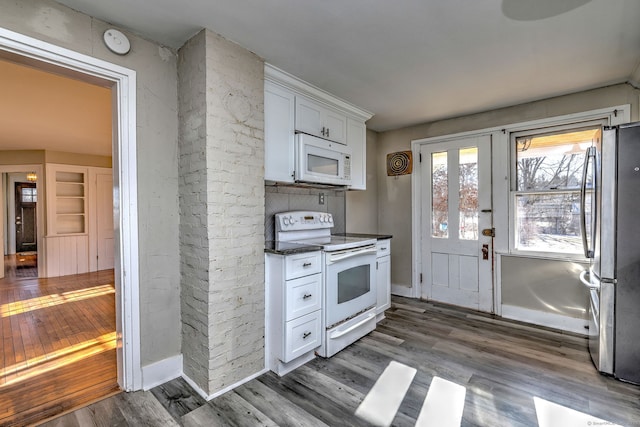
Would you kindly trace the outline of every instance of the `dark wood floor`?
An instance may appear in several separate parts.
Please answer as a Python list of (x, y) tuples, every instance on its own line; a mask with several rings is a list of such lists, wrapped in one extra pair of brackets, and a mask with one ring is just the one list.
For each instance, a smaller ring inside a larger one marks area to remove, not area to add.
[(0, 425), (24, 425), (81, 406), (117, 391), (114, 282), (113, 269), (100, 272), (46, 279), (6, 277), (0, 280), (0, 342), (2, 346), (0, 353)]
[(4, 256), (5, 274), (4, 280), (10, 280), (26, 278), (35, 278), (38, 276), (37, 265), (37, 252), (32, 252), (30, 253), (21, 253)]
[[(589, 359), (586, 340), (582, 337), (534, 327), (452, 307), (394, 297), (392, 307), (374, 332), (329, 359), (317, 359), (281, 378), (268, 373), (207, 403), (195, 394), (181, 378), (146, 392), (129, 393), (110, 398), (51, 422), (47, 426), (112, 425), (145, 425), (224, 426), (357, 426), (372, 425), (354, 414), (391, 362), (415, 369), (416, 373), (401, 401), (398, 411), (391, 414), (392, 426), (414, 426), (432, 385), (435, 376), (465, 388), (460, 426), (521, 426), (562, 427), (616, 424), (627, 426), (640, 426), (640, 387), (624, 383), (597, 373)], [(533, 398), (541, 399), (561, 411), (545, 422)], [(446, 401), (432, 412), (450, 413), (454, 401)], [(570, 422), (560, 417), (567, 413), (582, 415), (579, 420)], [(383, 390), (383, 397), (391, 401), (396, 391), (390, 388)]]

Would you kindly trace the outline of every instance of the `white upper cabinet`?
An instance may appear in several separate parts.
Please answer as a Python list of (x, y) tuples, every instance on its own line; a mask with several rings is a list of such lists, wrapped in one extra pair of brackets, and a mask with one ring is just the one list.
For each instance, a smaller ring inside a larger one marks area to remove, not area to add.
[(294, 135), (295, 97), (294, 93), (266, 80), (265, 85), (264, 107), (265, 121), (265, 180), (293, 183), (294, 179)]
[(352, 150), (351, 166), (352, 184), (349, 189), (366, 190), (366, 122), (372, 115), (369, 111), (363, 110), (270, 65), (265, 63), (265, 180), (288, 183), (294, 183), (295, 155), (295, 133), (300, 132), (348, 145)]
[(347, 118), (345, 114), (326, 107), (321, 104), (303, 96), (296, 96), (295, 109), (295, 130), (301, 132), (306, 133), (326, 139), (341, 143), (346, 144), (346, 136)]
[(363, 122), (349, 118), (347, 120), (347, 145), (352, 149), (351, 170), (352, 186), (351, 184), (350, 189), (361, 190), (366, 190), (366, 126)]

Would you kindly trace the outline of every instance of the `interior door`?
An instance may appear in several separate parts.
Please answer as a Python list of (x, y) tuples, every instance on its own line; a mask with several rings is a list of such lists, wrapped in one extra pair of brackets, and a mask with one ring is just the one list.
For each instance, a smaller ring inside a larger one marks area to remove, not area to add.
[(114, 214), (113, 207), (113, 178), (111, 174), (97, 174), (97, 205), (96, 209), (97, 221), (97, 242), (98, 248), (97, 252), (98, 260), (98, 270), (110, 269), (114, 268), (114, 257), (115, 253), (114, 242), (114, 225), (113, 218)]
[[(493, 308), (492, 263), (491, 163), (491, 138), (489, 135), (421, 145), (422, 198), (422, 298), (490, 312)], [(487, 231), (488, 235), (483, 235), (483, 230)]]
[(36, 214), (37, 192), (35, 183), (29, 183), (17, 182), (15, 185), (15, 214), (16, 236), (16, 252), (28, 252), (37, 250), (37, 218)]

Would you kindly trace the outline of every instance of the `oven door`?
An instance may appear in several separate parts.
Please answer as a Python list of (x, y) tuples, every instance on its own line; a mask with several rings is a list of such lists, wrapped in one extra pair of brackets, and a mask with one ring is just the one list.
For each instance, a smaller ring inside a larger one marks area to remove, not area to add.
[(325, 253), (326, 272), (325, 281), (325, 297), (326, 319), (325, 326), (329, 328), (352, 317), (376, 304), (376, 277), (375, 273), (376, 251), (375, 245), (357, 248)]

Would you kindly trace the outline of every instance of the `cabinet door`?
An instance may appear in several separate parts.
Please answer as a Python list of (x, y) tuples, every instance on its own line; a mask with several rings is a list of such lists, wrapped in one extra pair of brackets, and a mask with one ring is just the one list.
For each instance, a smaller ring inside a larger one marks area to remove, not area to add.
[(391, 288), (390, 269), (390, 256), (385, 256), (377, 259), (377, 277), (376, 281), (377, 291), (377, 299), (376, 314), (380, 314), (390, 307), (391, 303), (391, 299), (390, 292)]
[(328, 109), (324, 110), (324, 117), (323, 124), (325, 127), (325, 133), (324, 137), (330, 140), (345, 144), (347, 143), (346, 139), (347, 125), (347, 119), (345, 115), (339, 112)]
[(285, 288), (285, 320), (289, 321), (299, 317), (321, 309), (322, 275), (319, 273), (313, 275), (286, 281)]
[(264, 101), (265, 117), (265, 180), (293, 183), (294, 179), (294, 129), (295, 107), (295, 97), (293, 93), (270, 82), (265, 82), (265, 97)]
[(321, 311), (319, 310), (310, 314), (298, 318), (292, 321), (286, 322), (283, 357), (282, 361), (286, 363), (321, 345)]
[(323, 107), (319, 104), (311, 100), (301, 96), (296, 96), (295, 101), (295, 130), (324, 138), (323, 129)]
[(352, 184), (349, 189), (366, 190), (366, 179), (367, 175), (366, 170), (366, 127), (363, 122), (348, 118), (347, 121), (347, 145), (352, 149), (351, 166), (351, 174)]

